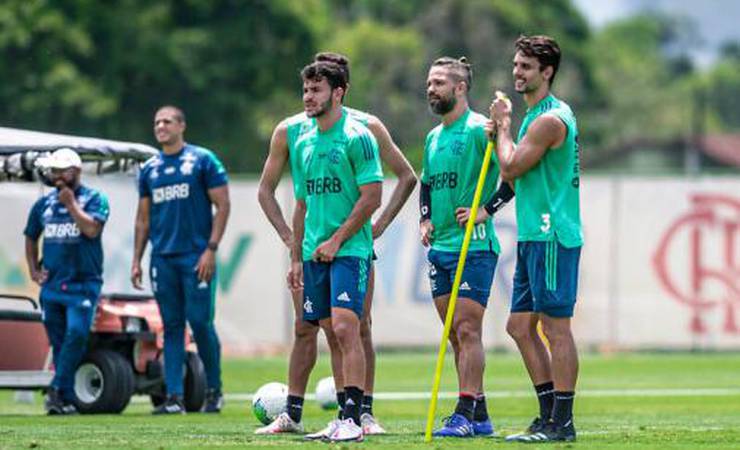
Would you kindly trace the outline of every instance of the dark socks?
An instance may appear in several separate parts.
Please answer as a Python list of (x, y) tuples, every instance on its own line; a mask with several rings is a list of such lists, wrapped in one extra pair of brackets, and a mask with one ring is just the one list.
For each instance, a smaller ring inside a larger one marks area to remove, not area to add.
[(545, 421), (549, 421), (552, 415), (555, 394), (553, 382), (551, 381), (534, 386), (539, 403), (540, 413), (540, 418)]
[(552, 418), (557, 426), (564, 426), (571, 420), (573, 403), (575, 393), (571, 391), (556, 391), (554, 394), (554, 404)]
[(371, 395), (364, 395), (363, 397), (361, 410), (361, 414), (366, 414), (373, 415), (373, 409), (372, 411), (373, 403), (373, 396)]
[(287, 412), (291, 419), (297, 423), (301, 422), (302, 415), (302, 411), (304, 400), (303, 398), (298, 396), (288, 395), (287, 406)]
[(336, 394), (338, 406), (338, 413), (337, 417), (340, 419), (344, 418), (343, 412), (344, 412), (346, 397), (346, 393), (343, 391), (338, 391)]
[(475, 401), (475, 397), (473, 394), (460, 392), (458, 402), (455, 411), (455, 413), (463, 415), (467, 420), (472, 421)]
[(360, 411), (363, 398), (363, 391), (359, 388), (355, 386), (345, 386), (346, 398), (343, 414), (345, 419), (352, 419), (360, 427)]
[(479, 422), (485, 421), (489, 419), (486, 402), (485, 395), (483, 394), (478, 394), (475, 399), (475, 403), (474, 407), (473, 418), (474, 421)]

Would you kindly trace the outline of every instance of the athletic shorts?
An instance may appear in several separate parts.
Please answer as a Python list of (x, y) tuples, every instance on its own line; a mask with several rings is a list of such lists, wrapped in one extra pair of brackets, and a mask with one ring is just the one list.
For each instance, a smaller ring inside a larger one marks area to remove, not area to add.
[(541, 242), (537, 241), (518, 242), (516, 267), (514, 276), (511, 308), (511, 312), (536, 312), (559, 318), (572, 317), (576, 301), (579, 263), (581, 247), (567, 248), (556, 241)]
[[(471, 299), (486, 307), (490, 293), (498, 258), (495, 252), (486, 250), (482, 251), (472, 251), (468, 252), (459, 289), (458, 296)], [(432, 249), (428, 253), (430, 283), (433, 297), (435, 298), (451, 293), (459, 258), (459, 252), (445, 252)]]
[(366, 295), (370, 265), (369, 259), (354, 257), (337, 257), (331, 263), (311, 261), (304, 261), (303, 266), (304, 283), (303, 310), (303, 321), (316, 321), (331, 317), (331, 308), (346, 308), (355, 312), (360, 319), (362, 315), (365, 295)]

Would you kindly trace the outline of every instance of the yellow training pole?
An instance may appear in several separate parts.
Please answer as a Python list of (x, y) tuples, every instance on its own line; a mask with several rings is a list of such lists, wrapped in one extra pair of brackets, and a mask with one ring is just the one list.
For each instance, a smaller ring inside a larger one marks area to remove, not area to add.
[(454, 314), (458, 293), (469, 245), (474, 227), (481, 196), (492, 154), (494, 146), (493, 142), (489, 141), (484, 155), (483, 162), (478, 179), (469, 217), (467, 223), (463, 242), (459, 258), (454, 281), (450, 298), (436, 364), (434, 379), (426, 427), (425, 442), (431, 442), (432, 436), (432, 432), (436, 410), (439, 388), (448, 339)]

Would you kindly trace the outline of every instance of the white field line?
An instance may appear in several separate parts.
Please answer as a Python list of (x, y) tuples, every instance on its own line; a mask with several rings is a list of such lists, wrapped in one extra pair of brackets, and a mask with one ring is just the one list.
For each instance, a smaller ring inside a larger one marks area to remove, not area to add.
[[(664, 397), (729, 396), (740, 395), (740, 388), (646, 388), (644, 389), (605, 389), (577, 390), (577, 397)], [(373, 398), (379, 400), (421, 400), (430, 399), (430, 392), (375, 392)], [(515, 398), (534, 397), (533, 391), (500, 391), (486, 392), (487, 398)], [(252, 401), (253, 393), (225, 393), (225, 400)], [(458, 392), (440, 392), (438, 399), (453, 399), (458, 397)], [(131, 400), (136, 403), (149, 401), (147, 396), (136, 396)], [(306, 400), (315, 400), (315, 394), (308, 393), (305, 397)]]

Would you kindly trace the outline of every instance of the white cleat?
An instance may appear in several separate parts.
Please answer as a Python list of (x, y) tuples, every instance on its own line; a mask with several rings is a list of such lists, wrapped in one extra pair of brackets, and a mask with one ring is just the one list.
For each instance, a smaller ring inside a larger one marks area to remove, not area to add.
[(272, 422), (268, 425), (255, 430), (255, 434), (267, 434), (290, 433), (303, 433), (304, 429), (303, 424), (299, 422), (295, 422), (286, 412), (283, 412)]
[(364, 435), (379, 435), (386, 434), (386, 430), (380, 425), (373, 415), (367, 413), (363, 413), (360, 418), (362, 429)]
[(353, 441), (360, 442), (364, 440), (362, 427), (358, 426), (352, 419), (348, 418), (347, 419), (341, 420), (333, 433), (329, 436), (328, 440), (332, 442), (338, 442)]
[(335, 419), (329, 422), (325, 428), (317, 432), (305, 435), (304, 438), (307, 440), (317, 440), (328, 439), (338, 427), (342, 419)]

